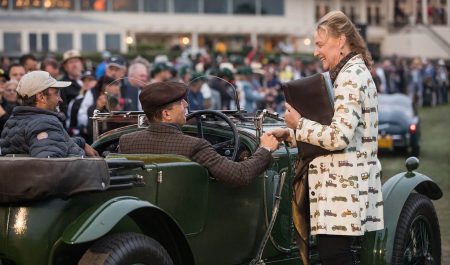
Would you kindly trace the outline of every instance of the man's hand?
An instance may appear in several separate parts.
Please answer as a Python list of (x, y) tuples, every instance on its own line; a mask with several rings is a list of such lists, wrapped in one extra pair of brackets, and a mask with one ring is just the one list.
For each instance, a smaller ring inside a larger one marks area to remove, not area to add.
[(271, 151), (278, 149), (279, 142), (278, 141), (274, 136), (267, 133), (264, 133), (260, 138), (260, 146), (264, 148), (268, 149)]
[(98, 157), (99, 155), (97, 151), (88, 144), (85, 144), (84, 149), (86, 156), (94, 157)]
[(279, 142), (282, 141), (286, 140), (290, 135), (289, 129), (283, 128), (280, 128), (267, 132), (267, 134), (272, 135), (276, 138)]
[(287, 126), (288, 127), (292, 129), (296, 129), (299, 122), (299, 120), (301, 117), (301, 115), (291, 106), (287, 103), (285, 103), (285, 108), (286, 110), (284, 119)]

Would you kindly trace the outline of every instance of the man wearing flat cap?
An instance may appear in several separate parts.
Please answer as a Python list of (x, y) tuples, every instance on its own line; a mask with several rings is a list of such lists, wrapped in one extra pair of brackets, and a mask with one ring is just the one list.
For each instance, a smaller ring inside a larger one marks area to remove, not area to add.
[(97, 152), (81, 138), (70, 138), (63, 126), (61, 118), (57, 111), (57, 107), (62, 101), (59, 92), (60, 88), (65, 88), (70, 86), (71, 82), (56, 81), (48, 72), (42, 71), (33, 71), (23, 76), (16, 89), (17, 93), (23, 102), (23, 106), (19, 106), (15, 107), (11, 116), (6, 123), (1, 135), (0, 144), (2, 155), (13, 154), (28, 154), (33, 157), (39, 157), (43, 158), (52, 157), (57, 157), (80, 156), (86, 155), (91, 156), (98, 156)]
[(220, 181), (234, 185), (247, 185), (256, 177), (263, 173), (270, 165), (272, 161), (271, 152), (278, 148), (278, 141), (272, 136), (265, 134), (260, 138), (261, 142), (260, 146), (253, 156), (246, 160), (241, 162), (234, 162), (219, 154), (215, 151), (210, 143), (204, 139), (190, 136), (183, 134), (180, 127), (186, 123), (186, 113), (188, 105), (185, 99), (189, 87), (182, 83), (168, 81), (150, 84), (144, 87), (139, 97), (142, 107), (151, 125), (145, 130), (128, 134), (121, 136), (119, 143), (119, 149), (121, 153), (132, 154), (141, 154), (145, 153), (156, 154), (175, 154), (185, 156), (194, 161), (207, 168), (212, 175), (214, 177)]

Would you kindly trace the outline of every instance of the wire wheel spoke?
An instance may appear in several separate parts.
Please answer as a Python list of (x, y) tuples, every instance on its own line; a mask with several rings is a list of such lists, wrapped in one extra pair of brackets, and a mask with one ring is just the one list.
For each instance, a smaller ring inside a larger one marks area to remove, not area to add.
[(432, 251), (430, 242), (431, 238), (430, 236), (431, 230), (430, 224), (429, 224), (424, 216), (417, 216), (413, 221), (408, 232), (407, 241), (405, 250), (404, 255), (404, 261), (408, 264), (433, 264), (431, 256)]

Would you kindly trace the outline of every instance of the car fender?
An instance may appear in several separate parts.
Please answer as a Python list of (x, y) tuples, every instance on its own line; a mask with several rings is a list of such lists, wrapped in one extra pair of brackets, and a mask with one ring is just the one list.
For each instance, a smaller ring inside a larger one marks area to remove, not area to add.
[(426, 196), (432, 200), (436, 200), (442, 198), (442, 191), (438, 185), (430, 178), (418, 172), (411, 171), (400, 173), (392, 177), (384, 183), (382, 190), (384, 205), (384, 220), (385, 228), (379, 231), (366, 233), (363, 249), (370, 250), (371, 253), (366, 252), (372, 261), (367, 264), (390, 264), (398, 221), (405, 202), (411, 193), (415, 191)]
[(79, 244), (96, 240), (104, 236), (126, 216), (131, 217), (141, 229), (143, 233), (152, 237), (164, 246), (171, 256), (175, 264), (194, 264), (193, 256), (188, 243), (179, 225), (166, 213), (161, 209), (147, 201), (141, 200), (135, 197), (125, 196), (121, 196), (109, 200), (99, 205), (90, 208), (81, 215), (69, 226), (64, 230), (61, 241), (70, 245)]

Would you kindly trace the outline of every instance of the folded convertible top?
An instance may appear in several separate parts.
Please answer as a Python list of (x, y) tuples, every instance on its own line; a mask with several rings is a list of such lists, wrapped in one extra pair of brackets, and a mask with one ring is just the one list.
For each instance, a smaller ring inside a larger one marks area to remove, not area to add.
[(42, 158), (20, 157), (0, 157), (0, 203), (9, 203), (40, 200), (51, 197), (55, 197), (66, 198), (74, 194), (87, 191), (101, 191), (109, 188), (109, 177), (108, 166), (104, 158), (83, 158), (79, 157), (63, 158)]

